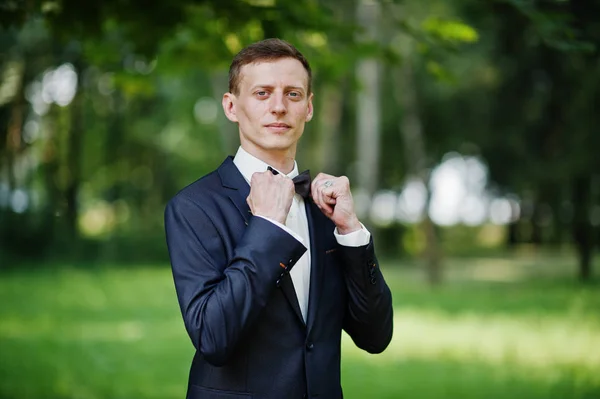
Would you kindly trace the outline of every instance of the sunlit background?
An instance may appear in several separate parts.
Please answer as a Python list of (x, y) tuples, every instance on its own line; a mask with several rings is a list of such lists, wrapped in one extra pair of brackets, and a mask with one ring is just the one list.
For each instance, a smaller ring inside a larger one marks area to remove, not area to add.
[(600, 54), (600, 1), (454, 0), (421, 2), (416, 0), (254, 0), (145, 2), (141, 0), (76, 2), (35, 0), (0, 2), (0, 389), (0, 398), (183, 398), (193, 349), (185, 333), (176, 301), (164, 238), (163, 213), (166, 202), (179, 190), (215, 168), (238, 148), (237, 129), (223, 115), (220, 100), (228, 85), (227, 70), (232, 57), (247, 44), (270, 36), (291, 40), (308, 58), (314, 70), (315, 119), (308, 124), (298, 152), (298, 168), (349, 176), (358, 215), (373, 234), (384, 273), (393, 292), (395, 329), (392, 345), (381, 355), (362, 354), (344, 335), (342, 373), (345, 398), (600, 398), (600, 293), (594, 265), (600, 239), (600, 132)]

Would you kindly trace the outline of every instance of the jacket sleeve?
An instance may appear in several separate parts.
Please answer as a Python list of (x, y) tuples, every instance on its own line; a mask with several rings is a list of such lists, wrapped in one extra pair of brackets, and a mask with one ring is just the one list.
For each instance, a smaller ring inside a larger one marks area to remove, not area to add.
[(168, 203), (165, 212), (165, 229), (175, 286), (186, 329), (195, 347), (207, 361), (216, 366), (225, 365), (240, 338), (265, 306), (272, 291), (277, 286), (277, 280), (283, 277), (306, 251), (305, 247), (290, 235), (269, 221), (258, 217), (252, 217), (246, 229), (234, 250), (234, 256), (228, 261), (223, 261), (225, 248), (222, 236), (209, 216), (197, 202), (185, 197), (177, 196)]
[(353, 247), (339, 246), (344, 266), (345, 280), (348, 292), (348, 303), (344, 323), (344, 329), (350, 336), (358, 347), (370, 353), (379, 353), (386, 349), (391, 340), (393, 332), (393, 313), (391, 292), (382, 275), (375, 255), (372, 237), (368, 245), (360, 247)]

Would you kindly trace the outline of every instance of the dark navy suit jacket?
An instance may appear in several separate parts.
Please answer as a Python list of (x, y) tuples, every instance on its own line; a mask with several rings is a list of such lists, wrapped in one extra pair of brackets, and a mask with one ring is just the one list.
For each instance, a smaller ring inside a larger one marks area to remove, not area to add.
[(379, 353), (387, 347), (392, 337), (392, 311), (391, 294), (379, 269), (372, 242), (362, 247), (343, 247), (338, 244), (333, 234), (334, 224), (326, 218), (310, 199), (305, 202), (310, 233), (311, 261), (311, 275), (307, 323), (303, 320), (289, 272), (306, 250), (304, 246), (278, 226), (260, 217), (253, 217), (246, 202), (250, 187), (229, 156), (217, 170), (184, 188), (168, 203), (165, 214), (165, 229), (176, 290), (186, 329), (196, 350), (191, 366), (187, 395), (188, 399), (213, 399), (258, 398), (262, 399), (341, 398), (340, 373), (341, 334), (343, 329), (350, 335), (357, 346), (371, 353)]

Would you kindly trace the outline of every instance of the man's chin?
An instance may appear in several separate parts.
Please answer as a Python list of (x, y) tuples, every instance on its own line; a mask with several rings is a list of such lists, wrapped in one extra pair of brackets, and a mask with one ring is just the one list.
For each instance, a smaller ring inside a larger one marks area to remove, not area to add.
[(246, 137), (249, 144), (263, 151), (282, 152), (294, 149), (299, 138), (294, 134), (288, 133), (284, 135), (278, 135), (267, 132), (263, 132), (260, 137), (254, 137), (254, 141), (252, 137)]
[(263, 143), (265, 149), (276, 150), (286, 150), (294, 146), (297, 141), (288, 135), (278, 135), (274, 136), (270, 136), (268, 140)]

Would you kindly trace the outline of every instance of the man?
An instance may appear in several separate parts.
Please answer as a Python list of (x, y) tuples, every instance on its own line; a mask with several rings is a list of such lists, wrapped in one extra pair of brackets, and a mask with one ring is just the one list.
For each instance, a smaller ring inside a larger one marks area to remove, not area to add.
[(230, 68), (229, 92), (224, 95), (222, 103), (226, 117), (239, 125), (240, 147), (234, 158), (228, 156), (218, 169), (180, 191), (167, 205), (165, 216), (167, 240), (178, 299), (187, 331), (196, 349), (190, 372), (187, 398), (259, 398), (264, 399), (341, 398), (340, 375), (340, 348), (343, 328), (359, 347), (371, 353), (379, 353), (387, 347), (392, 337), (392, 314), (391, 295), (378, 266), (370, 234), (357, 219), (347, 178), (319, 173), (311, 183), (308, 174), (299, 174), (295, 160), (297, 143), (313, 113), (310, 66), (302, 54), (288, 43), (277, 39), (268, 39), (243, 49), (234, 59)]

